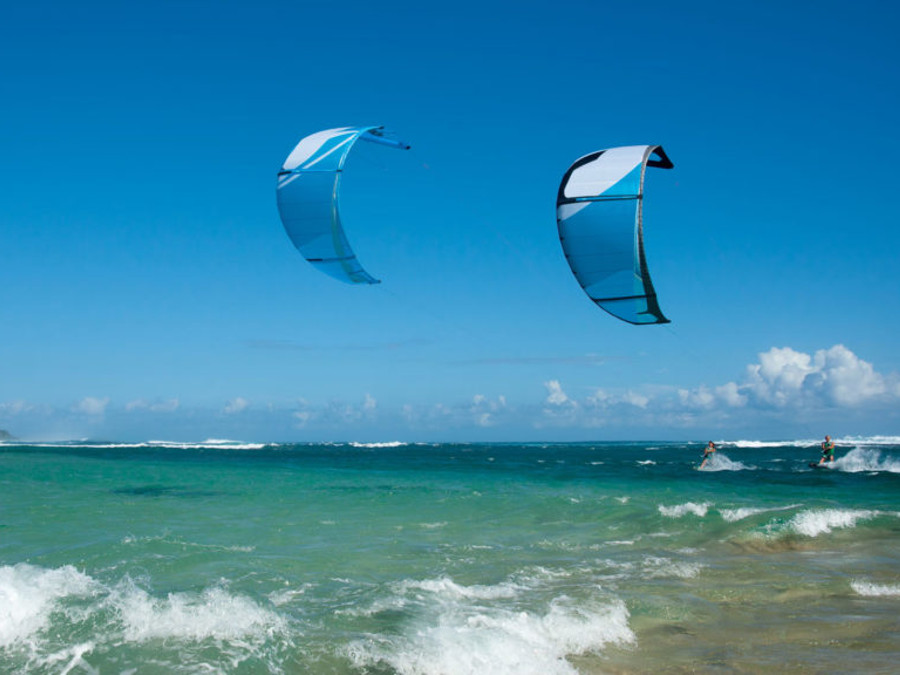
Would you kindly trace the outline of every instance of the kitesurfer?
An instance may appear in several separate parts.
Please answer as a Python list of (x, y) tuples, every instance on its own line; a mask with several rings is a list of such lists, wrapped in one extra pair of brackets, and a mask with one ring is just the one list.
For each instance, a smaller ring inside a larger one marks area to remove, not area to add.
[(834, 455), (835, 445), (829, 435), (825, 435), (825, 441), (821, 444), (822, 450), (822, 456), (819, 462), (819, 465), (823, 465), (827, 462), (834, 462)]
[(716, 451), (716, 447), (713, 441), (709, 441), (707, 446), (704, 450), (703, 460), (699, 468), (703, 469), (706, 464)]

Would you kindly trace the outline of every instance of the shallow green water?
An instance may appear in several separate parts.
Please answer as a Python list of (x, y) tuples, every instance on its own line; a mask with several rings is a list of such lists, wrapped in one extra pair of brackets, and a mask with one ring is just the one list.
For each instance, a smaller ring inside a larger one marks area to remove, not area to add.
[(696, 471), (701, 444), (415, 445), (348, 445), (136, 444), (0, 445), (0, 671), (38, 673), (419, 673), (772, 672), (891, 672), (898, 659), (900, 588), (900, 447), (890, 439), (860, 439), (841, 445), (835, 469), (812, 470), (806, 464), (819, 453), (805, 442), (724, 444), (711, 471)]

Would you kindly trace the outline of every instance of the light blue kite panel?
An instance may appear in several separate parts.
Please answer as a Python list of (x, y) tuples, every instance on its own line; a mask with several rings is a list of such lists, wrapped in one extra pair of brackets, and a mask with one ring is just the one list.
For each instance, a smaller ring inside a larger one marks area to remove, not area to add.
[(382, 137), (381, 127), (346, 127), (317, 132), (301, 140), (285, 161), (279, 174), (276, 192), (278, 208), (283, 225), (290, 239), (306, 260), (322, 272), (347, 283), (375, 284), (379, 282), (362, 267), (351, 247), (342, 226), (339, 207), (341, 177), (345, 161), (354, 144), (361, 139), (405, 149), (410, 148), (406, 144)]
[[(653, 324), (670, 322), (661, 312), (646, 264), (642, 236), (642, 201), (644, 170), (647, 165), (670, 169), (673, 165), (660, 146), (626, 146), (593, 153), (577, 160), (567, 171), (560, 185), (557, 200), (557, 220), (560, 239), (566, 258), (575, 277), (586, 293), (598, 306), (619, 319), (635, 324)], [(649, 159), (654, 153), (659, 159)]]

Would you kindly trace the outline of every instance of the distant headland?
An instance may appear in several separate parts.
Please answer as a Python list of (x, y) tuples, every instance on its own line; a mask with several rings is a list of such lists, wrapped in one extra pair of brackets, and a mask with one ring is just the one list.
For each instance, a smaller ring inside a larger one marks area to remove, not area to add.
[(15, 437), (8, 432), (2, 429), (0, 429), (0, 440), (15, 440)]

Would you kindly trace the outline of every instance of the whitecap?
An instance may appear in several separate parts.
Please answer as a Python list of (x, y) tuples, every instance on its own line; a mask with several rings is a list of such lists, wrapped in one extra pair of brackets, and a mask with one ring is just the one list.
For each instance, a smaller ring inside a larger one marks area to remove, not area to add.
[(813, 509), (800, 512), (792, 517), (787, 527), (795, 533), (811, 537), (815, 537), (821, 534), (829, 533), (836, 528), (851, 528), (856, 526), (857, 522), (870, 519), (878, 515), (878, 511), (864, 510), (822, 509)]
[(395, 587), (398, 593), (405, 594), (414, 591), (424, 592), (432, 594), (442, 600), (464, 598), (486, 600), (486, 599), (509, 598), (516, 596), (523, 587), (509, 582), (486, 586), (481, 585), (465, 586), (456, 583), (446, 576), (440, 578), (421, 581), (405, 580), (397, 583)]
[(124, 636), (127, 641), (140, 642), (157, 639), (172, 639), (186, 641), (200, 641), (208, 638), (227, 641), (249, 641), (262, 643), (270, 632), (283, 632), (286, 628), (286, 622), (280, 615), (259, 605), (249, 598), (230, 594), (224, 588), (212, 587), (198, 593), (171, 593), (165, 598), (156, 598), (127, 579), (117, 586), (109, 596), (108, 602), (116, 611), (124, 625)]
[(866, 581), (859, 581), (855, 580), (851, 582), (851, 588), (860, 595), (869, 597), (900, 596), (900, 585), (896, 584), (892, 585), (878, 584)]
[(488, 675), (573, 675), (577, 672), (565, 656), (598, 651), (608, 644), (631, 644), (636, 639), (628, 624), (629, 613), (621, 599), (606, 603), (588, 602), (577, 605), (568, 598), (556, 598), (545, 611), (529, 611), (492, 605), (473, 604), (464, 596), (462, 600), (432, 605), (406, 626), (400, 635), (382, 635), (354, 642), (345, 651), (355, 666), (362, 668), (385, 666), (402, 675), (418, 675), (424, 673), (476, 673)]
[(900, 459), (888, 456), (884, 458), (881, 450), (870, 448), (856, 447), (843, 456), (838, 458), (831, 464), (831, 468), (846, 472), (856, 473), (861, 472), (881, 472), (900, 473)]
[(672, 506), (659, 505), (658, 509), (661, 514), (668, 517), (679, 518), (691, 514), (701, 517), (706, 516), (708, 509), (712, 504), (706, 502), (699, 504), (692, 502), (688, 502), (683, 504)]
[(70, 565), (55, 569), (48, 569), (21, 563), (16, 565), (0, 567), (0, 649), (35, 639), (41, 631), (48, 627), (52, 613), (57, 610), (65, 599), (71, 597), (90, 597), (98, 592), (98, 585), (91, 577), (80, 572)]
[(750, 470), (755, 469), (755, 467), (747, 465), (739, 461), (732, 460), (720, 451), (710, 456), (702, 471), (733, 471)]
[(801, 504), (793, 504), (789, 506), (769, 508), (745, 507), (734, 509), (721, 509), (720, 513), (725, 521), (730, 522), (736, 522), (755, 515), (768, 512), (788, 510), (799, 507)]

